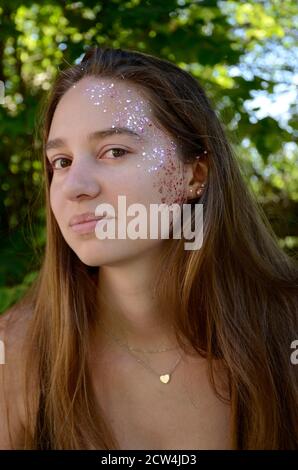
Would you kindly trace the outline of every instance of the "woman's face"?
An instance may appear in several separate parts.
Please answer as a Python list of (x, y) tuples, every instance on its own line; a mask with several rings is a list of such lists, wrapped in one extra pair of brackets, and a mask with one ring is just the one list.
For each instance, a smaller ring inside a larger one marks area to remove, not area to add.
[[(186, 201), (185, 166), (178, 157), (178, 148), (172, 138), (154, 121), (149, 102), (142, 95), (136, 86), (125, 81), (85, 77), (64, 94), (59, 102), (54, 114), (47, 143), (47, 157), (53, 166), (53, 175), (50, 190), (51, 208), (65, 240), (81, 260), (89, 266), (98, 266), (120, 262), (141, 255), (148, 251), (162, 246), (163, 239), (129, 239), (98, 239), (94, 228), (87, 233), (76, 232), (70, 225), (70, 218), (88, 212), (94, 213), (98, 204), (107, 203), (114, 207), (116, 219), (112, 222), (117, 224), (118, 195), (126, 196), (126, 208), (135, 203), (141, 203), (150, 214), (150, 204), (181, 204)], [(127, 218), (127, 222), (135, 218), (136, 214)], [(117, 128), (126, 129), (126, 132), (116, 131)]]

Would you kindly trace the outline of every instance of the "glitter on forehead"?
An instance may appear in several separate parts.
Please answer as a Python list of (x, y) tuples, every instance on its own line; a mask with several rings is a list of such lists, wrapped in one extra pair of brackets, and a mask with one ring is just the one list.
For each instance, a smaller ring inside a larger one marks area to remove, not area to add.
[(151, 107), (138, 96), (134, 97), (130, 88), (124, 90), (131, 95), (123, 97), (123, 85), (120, 87), (112, 83), (103, 80), (99, 80), (93, 86), (85, 88), (84, 92), (94, 105), (100, 107), (105, 114), (109, 108), (111, 113), (112, 121), (111, 127), (120, 127), (125, 126), (142, 134), (146, 133), (149, 137), (149, 141), (154, 143), (152, 146), (142, 146), (140, 154), (141, 159), (137, 159), (136, 168), (147, 172), (154, 175), (154, 181), (153, 186), (157, 188), (158, 192), (162, 195), (161, 202), (169, 204), (175, 203), (182, 203), (185, 199), (183, 168), (183, 163), (177, 159), (177, 145), (166, 132), (162, 131), (152, 120), (148, 113), (152, 113)]

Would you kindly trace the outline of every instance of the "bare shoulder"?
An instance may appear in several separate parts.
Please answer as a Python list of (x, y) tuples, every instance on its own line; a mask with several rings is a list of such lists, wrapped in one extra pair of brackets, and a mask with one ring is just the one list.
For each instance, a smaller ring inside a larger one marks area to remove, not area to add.
[(25, 341), (27, 330), (30, 320), (32, 317), (32, 308), (21, 303), (15, 305), (0, 315), (0, 339), (4, 347), (5, 365), (12, 369), (23, 364)]
[(24, 355), (25, 341), (27, 326), (31, 317), (32, 309), (21, 304), (17, 304), (0, 315), (0, 420), (1, 424), (0, 429), (0, 449), (9, 449), (21, 447), (21, 437), (25, 419), (24, 394), (24, 386), (25, 368)]

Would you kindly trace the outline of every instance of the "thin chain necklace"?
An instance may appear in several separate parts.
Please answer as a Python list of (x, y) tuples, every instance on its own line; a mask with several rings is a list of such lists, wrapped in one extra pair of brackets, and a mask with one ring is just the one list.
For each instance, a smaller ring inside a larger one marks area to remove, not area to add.
[[(158, 352), (162, 352), (176, 349), (179, 347), (168, 348), (170, 349), (164, 349), (157, 351), (156, 350), (152, 351), (151, 350), (147, 351), (141, 350), (134, 348), (129, 347), (126, 343), (120, 342), (118, 338), (113, 335), (104, 327), (103, 323), (99, 321), (105, 333), (112, 339), (122, 347), (123, 347), (135, 358), (137, 362), (141, 363), (143, 365), (157, 376), (158, 376), (161, 383), (166, 384), (170, 382), (171, 376), (181, 360), (183, 355), (179, 357), (171, 371), (165, 374), (159, 374), (146, 363), (139, 358), (136, 357), (131, 351), (146, 352), (153, 353)], [(182, 380), (182, 385), (188, 399), (192, 405), (195, 409), (199, 409), (198, 407), (191, 398), (190, 394), (185, 386), (184, 380)]]
[(171, 347), (167, 348), (163, 348), (158, 350), (145, 350), (134, 348), (125, 343), (123, 343), (116, 337), (108, 331), (107, 330), (104, 326), (102, 322), (99, 321), (98, 323), (100, 324), (107, 335), (108, 335), (116, 341), (120, 346), (124, 347), (130, 351), (145, 353), (157, 353), (175, 350), (176, 349), (178, 349), (178, 346)]
[[(162, 374), (157, 373), (154, 369), (145, 362), (139, 358), (136, 357), (132, 352), (132, 350), (137, 350), (134, 348), (130, 348), (127, 344), (119, 342), (118, 338), (117, 338), (113, 335), (110, 333), (103, 327), (105, 333), (115, 341), (121, 346), (124, 347), (135, 360), (144, 366), (153, 373), (154, 373), (154, 375), (158, 376), (161, 383), (165, 384), (169, 383), (172, 375), (182, 358), (182, 355), (180, 355), (172, 368), (169, 372)], [(174, 347), (176, 348), (170, 348), (172, 349), (176, 349), (179, 347)], [(150, 351), (153, 352), (158, 352), (156, 351)], [(161, 351), (162, 352), (165, 350)], [(141, 351), (144, 352), (146, 351)]]

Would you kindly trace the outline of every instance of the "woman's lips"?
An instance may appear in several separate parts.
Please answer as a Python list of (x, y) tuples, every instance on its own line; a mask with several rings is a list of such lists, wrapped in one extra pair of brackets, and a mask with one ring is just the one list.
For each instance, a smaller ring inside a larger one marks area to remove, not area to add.
[(96, 224), (100, 222), (111, 218), (112, 217), (104, 217), (99, 219), (99, 218), (90, 221), (82, 222), (77, 224), (71, 225), (71, 229), (77, 233), (84, 234), (90, 233), (91, 232), (95, 233), (95, 230)]

